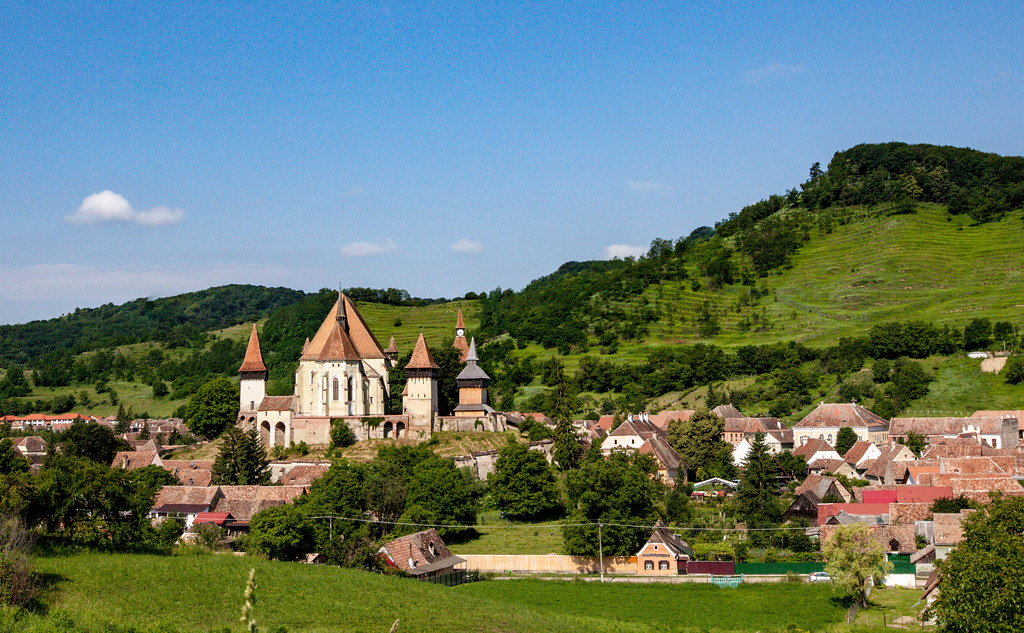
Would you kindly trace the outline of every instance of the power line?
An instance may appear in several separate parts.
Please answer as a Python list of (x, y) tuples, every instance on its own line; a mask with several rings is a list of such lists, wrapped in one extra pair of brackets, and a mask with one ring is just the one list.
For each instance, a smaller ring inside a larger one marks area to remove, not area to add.
[[(480, 524), (474, 525), (406, 522), (360, 517), (353, 517), (333, 515), (305, 517), (310, 520), (339, 520), (386, 525), (431, 528), (441, 528), (464, 529), (475, 528), (496, 529), (527, 529), (573, 527), (618, 527), (653, 530), (655, 525), (648, 525), (596, 522), (525, 524)], [(807, 528), (798, 526), (784, 527), (744, 528), (727, 528), (691, 526), (675, 526), (667, 529), (671, 531), (711, 531), (724, 532), (783, 531), (804, 530)]]

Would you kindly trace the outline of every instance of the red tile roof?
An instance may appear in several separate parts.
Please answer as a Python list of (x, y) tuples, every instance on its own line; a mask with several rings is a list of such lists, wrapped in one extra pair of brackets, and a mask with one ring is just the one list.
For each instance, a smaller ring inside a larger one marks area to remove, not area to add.
[(860, 516), (879, 516), (889, 514), (889, 503), (833, 503), (831, 504), (819, 504), (817, 525), (824, 525), (827, 520), (832, 516), (839, 514), (839, 512), (844, 511), (848, 514)]
[(267, 370), (262, 358), (261, 350), (255, 322), (251, 332), (243, 362), (239, 369), (239, 373), (254, 372), (266, 372)]
[(439, 369), (437, 363), (433, 360), (426, 343), (422, 331), (418, 338), (409, 362), (405, 369)]
[(848, 426), (853, 427), (888, 427), (888, 423), (882, 418), (861, 406), (853, 403), (822, 403), (793, 427), (799, 428), (838, 427)]

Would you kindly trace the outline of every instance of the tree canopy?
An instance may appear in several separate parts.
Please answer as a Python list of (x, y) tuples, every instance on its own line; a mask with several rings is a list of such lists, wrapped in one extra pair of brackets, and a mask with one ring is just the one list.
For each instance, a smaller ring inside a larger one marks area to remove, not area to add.
[(749, 525), (775, 524), (780, 522), (783, 512), (779, 499), (777, 478), (778, 468), (773, 457), (769, 452), (763, 433), (757, 433), (744, 464), (744, 469), (740, 476), (740, 483), (736, 496), (739, 513)]
[(239, 388), (226, 378), (216, 378), (202, 385), (189, 399), (185, 409), (185, 421), (192, 433), (207, 438), (216, 438), (230, 425), (235, 421), (239, 407)]
[(529, 450), (525, 445), (510, 440), (500, 451), (493, 470), (488, 477), (488, 488), (496, 508), (512, 519), (535, 518), (549, 513), (558, 506), (558, 490), (553, 471), (541, 452)]
[(687, 420), (672, 420), (669, 424), (667, 434), (669, 444), (677, 451), (682, 462), (686, 463), (688, 468), (696, 472), (698, 478), (719, 477), (731, 479), (735, 473), (732, 458), (731, 446), (721, 439), (724, 427), (724, 421), (706, 409), (699, 409)]
[(1024, 592), (1024, 497), (997, 497), (991, 504), (972, 513), (964, 522), (964, 540), (957, 545), (939, 565), (941, 576), (938, 596), (932, 608), (939, 623), (948, 633), (988, 632), (1009, 633), (1024, 630), (1024, 608), (1021, 603)]
[(269, 461), (265, 448), (261, 443), (258, 430), (254, 427), (244, 432), (232, 423), (221, 436), (222, 444), (212, 469), (213, 483), (224, 485), (268, 485), (270, 481)]
[(826, 565), (825, 570), (832, 579), (833, 586), (849, 594), (857, 601), (866, 607), (866, 580), (872, 577), (876, 585), (882, 583), (886, 574), (892, 569), (892, 564), (888, 562), (882, 545), (874, 539), (870, 527), (861, 523), (838, 526), (832, 534), (822, 545), (822, 552)]

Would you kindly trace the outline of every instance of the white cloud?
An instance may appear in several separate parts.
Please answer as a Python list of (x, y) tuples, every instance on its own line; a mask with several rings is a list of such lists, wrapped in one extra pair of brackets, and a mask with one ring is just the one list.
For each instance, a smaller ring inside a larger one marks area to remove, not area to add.
[(462, 239), (455, 242), (450, 245), (451, 249), (456, 252), (471, 254), (480, 253), (483, 249), (482, 243), (467, 239)]
[(124, 197), (109, 190), (105, 190), (86, 197), (78, 209), (74, 212), (65, 216), (67, 222), (77, 224), (97, 224), (111, 222), (122, 222), (135, 223), (150, 227), (163, 226), (180, 223), (184, 218), (185, 212), (181, 209), (174, 209), (162, 206), (158, 206), (143, 212), (136, 211)]
[(746, 71), (743, 76), (746, 83), (751, 84), (760, 84), (769, 81), (783, 78), (804, 72), (807, 69), (802, 65), (789, 65), (778, 63), (773, 63), (762, 67)]
[(373, 242), (353, 242), (344, 246), (340, 250), (341, 254), (346, 257), (359, 257), (377, 255), (398, 251), (398, 245), (393, 240), (389, 239), (384, 242), (377, 243)]
[(604, 253), (605, 259), (613, 259), (618, 258), (623, 259), (627, 257), (639, 257), (645, 254), (648, 249), (643, 246), (637, 246), (622, 244), (612, 244), (604, 248)]
[(656, 182), (648, 181), (639, 181), (631, 179), (627, 181), (629, 190), (637, 192), (648, 193), (665, 196), (674, 194), (674, 187), (667, 186)]
[(135, 218), (135, 222), (147, 226), (165, 226), (175, 224), (181, 222), (184, 218), (184, 210), (177, 208), (171, 208), (163, 206), (158, 206), (148, 210), (138, 213)]

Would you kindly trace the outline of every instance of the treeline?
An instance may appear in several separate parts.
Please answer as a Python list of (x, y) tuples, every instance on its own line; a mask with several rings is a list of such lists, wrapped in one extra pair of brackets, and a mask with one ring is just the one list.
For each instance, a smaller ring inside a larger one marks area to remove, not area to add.
[(59, 353), (73, 356), (87, 351), (140, 342), (155, 341), (174, 347), (188, 345), (209, 331), (267, 317), (280, 307), (293, 304), (305, 297), (305, 293), (285, 288), (270, 288), (248, 285), (229, 285), (155, 300), (142, 298), (117, 306), (110, 304), (90, 309), (79, 308), (73, 313), (54, 319), (23, 324), (0, 326), (0, 364), (25, 363), (51, 353)]
[[(987, 348), (994, 344), (1012, 349), (1024, 347), (1024, 341), (1014, 325), (1005, 321), (993, 322), (984, 317), (974, 319), (962, 329), (919, 321), (891, 322), (875, 325), (865, 337), (841, 338), (836, 345), (815, 349), (796, 342), (741, 346), (730, 352), (714, 345), (701, 344), (660, 347), (649, 352), (643, 362), (624, 364), (589, 355), (580, 358), (577, 371), (569, 383), (570, 410), (587, 417), (619, 411), (643, 411), (650, 400), (667, 393), (708, 386), (707, 404), (711, 407), (729, 402), (739, 407), (760, 402), (770, 403), (768, 414), (781, 418), (810, 403), (811, 395), (827, 375), (834, 375), (841, 399), (873, 399), (891, 417), (927, 392), (927, 385), (932, 379), (917, 364), (902, 361)], [(514, 356), (512, 340), (506, 338), (481, 348), (482, 365), (492, 377), (491, 392), (502, 408), (544, 412), (551, 415), (554, 409), (554, 389), (543, 390), (528, 398), (517, 396), (518, 390), (532, 383), (537, 375), (544, 386), (554, 388), (565, 370), (559, 358), (542, 361)], [(885, 389), (850, 377), (864, 367), (869, 360), (875, 360), (875, 381)], [(749, 386), (726, 391), (715, 384), (752, 375), (761, 378)], [(897, 362), (877, 366), (878, 359)]]
[(650, 322), (657, 321), (660, 315), (651, 306), (629, 304), (650, 285), (661, 281), (688, 279), (686, 255), (692, 251), (697, 255), (698, 268), (716, 283), (731, 283), (733, 276), (728, 251), (720, 248), (701, 248), (701, 243), (708, 240), (715, 232), (708, 227), (701, 227), (680, 240), (655, 240), (646, 256), (635, 259), (565, 263), (556, 272), (533, 281), (520, 292), (498, 288), (490, 293), (480, 295), (482, 336), (493, 337), (508, 333), (518, 340), (533, 341), (565, 353), (587, 347), (591, 335), (605, 348), (616, 346), (619, 340), (636, 340), (646, 335)]

